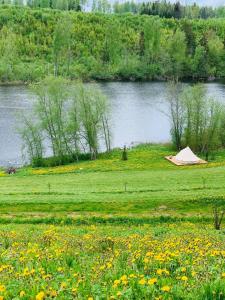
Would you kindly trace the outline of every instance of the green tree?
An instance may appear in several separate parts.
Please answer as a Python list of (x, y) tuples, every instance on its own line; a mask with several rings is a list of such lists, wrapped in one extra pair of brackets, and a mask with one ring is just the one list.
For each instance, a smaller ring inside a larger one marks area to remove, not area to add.
[(72, 38), (71, 36), (72, 32), (72, 24), (70, 20), (71, 19), (64, 19), (64, 18), (59, 20), (57, 24), (54, 32), (53, 45), (53, 52), (54, 68), (54, 72), (55, 76), (58, 76), (59, 72), (59, 65), (64, 61), (66, 61), (67, 69), (67, 74), (69, 73), (70, 63), (71, 65), (72, 52), (71, 48)]
[(145, 62), (148, 64), (155, 64), (157, 61), (159, 57), (160, 53), (160, 48), (161, 28), (161, 23), (159, 19), (152, 18), (148, 18), (144, 25), (144, 50)]
[(182, 148), (182, 141), (184, 128), (185, 114), (185, 108), (184, 103), (180, 95), (182, 87), (180, 83), (174, 82), (170, 82), (168, 86), (168, 96), (167, 101), (169, 105), (169, 116), (171, 124), (171, 134), (173, 143), (178, 151)]
[(8, 81), (15, 80), (15, 65), (17, 61), (18, 57), (18, 53), (17, 38), (16, 34), (12, 32), (9, 28), (8, 28), (4, 26), (3, 27), (0, 32), (0, 63), (1, 61), (0, 68), (0, 72), (1, 80), (4, 81)]
[(173, 79), (174, 81), (178, 81), (178, 79), (182, 77), (184, 69), (185, 62), (186, 56), (186, 41), (184, 32), (181, 31), (177, 29), (167, 40), (166, 44), (168, 56), (167, 66), (163, 66), (166, 68), (166, 73), (168, 77)]
[(33, 89), (37, 96), (37, 102), (35, 107), (37, 115), (40, 121), (42, 130), (46, 132), (47, 136), (50, 141), (53, 155), (61, 159), (66, 155), (72, 153), (71, 148), (69, 146), (66, 134), (67, 114), (65, 113), (66, 105), (68, 98), (68, 82), (59, 77), (57, 78), (53, 77), (49, 77), (34, 86)]
[(185, 124), (184, 137), (185, 145), (189, 145), (192, 149), (198, 152), (204, 153), (207, 159), (210, 152), (216, 148), (220, 145), (220, 129), (221, 119), (222, 115), (221, 104), (216, 101), (212, 99), (207, 98), (205, 94), (205, 90), (202, 85), (198, 84), (197, 85), (184, 89), (182, 96), (185, 106)]
[(102, 135), (103, 125), (104, 127), (103, 121), (105, 117), (107, 109), (107, 100), (105, 96), (101, 91), (101, 90), (96, 87), (90, 86), (86, 87), (82, 84), (78, 84), (74, 91), (74, 98), (78, 105), (79, 116), (81, 124), (81, 135), (86, 142), (92, 159), (96, 159), (99, 148), (99, 139)]

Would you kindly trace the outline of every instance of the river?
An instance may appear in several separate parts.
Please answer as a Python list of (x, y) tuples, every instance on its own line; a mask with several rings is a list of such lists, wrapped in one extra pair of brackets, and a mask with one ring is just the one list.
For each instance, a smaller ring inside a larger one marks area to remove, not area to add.
[[(162, 82), (138, 83), (140, 82), (111, 82), (107, 83), (98, 83), (110, 100), (111, 106), (112, 141), (113, 147), (121, 147), (125, 145), (129, 146), (133, 143), (152, 142), (167, 142), (170, 138), (170, 126), (168, 117), (166, 116), (167, 106), (165, 100), (167, 92), (167, 88), (166, 83)], [(23, 161), (21, 153), (22, 142), (17, 132), (20, 125), (18, 115), (21, 111), (26, 110), (27, 112), (31, 111), (35, 98), (27, 86), (0, 86), (0, 166), (21, 165)], [(225, 103), (225, 84), (221, 83), (212, 82), (210, 83), (205, 83), (207, 94)]]

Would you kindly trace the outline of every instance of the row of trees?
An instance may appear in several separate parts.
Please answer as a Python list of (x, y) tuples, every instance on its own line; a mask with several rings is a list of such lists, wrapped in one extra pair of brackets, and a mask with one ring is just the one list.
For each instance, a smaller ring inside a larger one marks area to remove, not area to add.
[(109, 109), (106, 97), (95, 85), (84, 86), (81, 82), (71, 86), (69, 82), (59, 77), (48, 77), (39, 83), (33, 86), (33, 90), (37, 97), (32, 117), (24, 115), (22, 116), (23, 122), (23, 126), (20, 131), (24, 144), (24, 149), (29, 156), (30, 161), (36, 166), (43, 165), (45, 161), (43, 159), (46, 155), (46, 148), (50, 147), (51, 153), (54, 158), (53, 164), (62, 164), (71, 160), (78, 160), (81, 153), (89, 153), (91, 159), (96, 159), (99, 148), (100, 141), (104, 144), (107, 151), (110, 151), (110, 132), (108, 116), (109, 116)]
[(123, 3), (115, 2), (113, 6), (113, 11), (120, 14), (123, 13), (128, 13), (128, 12), (136, 14), (158, 15), (158, 16), (166, 18), (174, 18), (178, 19), (183, 18), (191, 18), (189, 19), (204, 18), (202, 19), (221, 17), (225, 16), (225, 11), (224, 7), (213, 8), (209, 6), (199, 6), (195, 3), (192, 5), (183, 5), (178, 1), (174, 3), (169, 2), (165, 1), (155, 1), (149, 2), (137, 3), (133, 1), (128, 1)]
[(207, 161), (210, 153), (214, 150), (225, 145), (225, 107), (217, 101), (211, 98), (207, 98), (204, 87), (199, 84), (183, 88), (181, 84), (177, 83), (171, 83), (169, 87), (168, 97), (169, 109), (169, 114), (171, 122), (171, 134), (173, 143), (176, 149), (179, 150), (185, 146), (190, 146), (195, 152), (204, 154)]
[[(78, 160), (84, 152), (89, 155), (91, 159), (96, 159), (99, 149), (99, 145), (105, 145), (100, 150), (109, 152), (111, 149), (111, 139), (109, 121), (109, 105), (104, 94), (93, 84), (85, 85), (80, 82), (72, 85), (71, 83), (59, 77), (48, 77), (32, 87), (33, 90), (36, 95), (36, 100), (32, 116), (22, 115), (23, 127), (19, 130), (24, 142), (24, 149), (29, 156), (30, 162), (35, 166), (56, 165)], [(203, 86), (199, 84), (186, 87), (179, 83), (173, 82), (169, 84), (167, 102), (168, 100), (168, 115), (171, 121), (171, 133), (172, 141), (176, 149), (179, 150), (188, 145), (195, 151), (204, 155), (207, 160), (212, 151), (225, 146), (225, 107), (217, 101), (211, 98), (207, 98), (205, 90)], [(47, 153), (53, 156), (51, 160), (45, 159), (48, 147), (52, 151)]]
[[(133, 1), (127, 1), (122, 3), (118, 1), (112, 3), (108, 0), (93, 0), (91, 4), (91, 12), (110, 13), (115, 13), (119, 14), (126, 13), (142, 14), (153, 15), (157, 15), (161, 17), (170, 18), (200, 18), (207, 19), (205, 18), (225, 17), (225, 10), (223, 6), (214, 8), (210, 6), (199, 6), (195, 3), (192, 5), (183, 5), (178, 1), (174, 3), (167, 1), (158, 1), (144, 2), (140, 3)], [(21, 0), (1, 0), (0, 4), (4, 4), (19, 6), (27, 6), (33, 8), (46, 8), (64, 10), (85, 11), (90, 9), (89, 7), (90, 3), (86, 0), (29, 0), (25, 1)]]
[(64, 10), (69, 10), (80, 11), (85, 8), (84, 7), (86, 3), (86, 0), (26, 0), (28, 1), (20, 0), (1, 0), (0, 3), (2, 5), (8, 5), (23, 6), (27, 6), (33, 8), (46, 8)]
[(72, 79), (82, 78), (83, 80), (94, 79), (148, 79), (163, 79), (184, 78), (205, 79), (225, 76), (225, 50), (224, 46), (225, 34), (225, 20), (213, 19), (207, 20), (165, 19), (142, 15), (103, 15), (45, 10), (32, 10), (24, 8), (10, 8), (0, 9), (0, 81), (37, 81), (48, 75), (58, 75)]

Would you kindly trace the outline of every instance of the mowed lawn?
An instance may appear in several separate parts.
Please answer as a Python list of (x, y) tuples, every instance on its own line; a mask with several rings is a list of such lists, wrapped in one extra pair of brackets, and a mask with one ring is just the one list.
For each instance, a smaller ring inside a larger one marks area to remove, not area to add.
[(218, 199), (225, 203), (225, 159), (224, 152), (218, 152), (213, 161), (207, 165), (201, 166), (176, 167), (165, 160), (163, 156), (173, 153), (169, 146), (143, 145), (129, 151), (128, 161), (121, 161), (119, 150), (115, 151), (109, 156), (103, 155), (96, 161), (89, 161), (61, 167), (37, 169), (26, 168), (20, 170), (14, 175), (0, 177), (0, 213), (11, 215), (25, 213), (46, 214), (50, 215), (59, 214), (72, 214), (76, 215), (83, 214), (91, 214), (95, 215), (108, 213), (116, 215), (140, 214), (149, 216), (169, 214), (174, 215), (184, 215), (211, 214), (212, 204)]

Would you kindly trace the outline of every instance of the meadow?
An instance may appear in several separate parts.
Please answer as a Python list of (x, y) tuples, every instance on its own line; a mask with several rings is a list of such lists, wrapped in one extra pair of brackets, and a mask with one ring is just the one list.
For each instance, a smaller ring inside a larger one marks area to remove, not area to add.
[(174, 154), (170, 145), (141, 145), (128, 150), (128, 161), (121, 161), (121, 150), (115, 150), (110, 154), (101, 154), (98, 160), (48, 168), (36, 168), (26, 167), (17, 170), (16, 174), (8, 175), (1, 171), (0, 186), (0, 300), (17, 299), (85, 299), (89, 300), (114, 299), (217, 299), (225, 299), (225, 232), (223, 223), (221, 231), (213, 229), (212, 206), (216, 201), (224, 207), (225, 173), (225, 151), (218, 151), (207, 165), (176, 167), (164, 159), (165, 155)]
[(26, 225), (1, 225), (0, 230), (1, 241), (0, 286), (0, 299), (85, 299), (89, 300), (98, 299), (166, 299), (225, 299), (225, 265), (224, 232), (215, 232), (210, 225), (198, 225), (186, 222), (185, 223), (153, 226), (147, 225), (139, 227), (99, 225), (81, 226)]
[(162, 216), (183, 217), (210, 217), (212, 212), (212, 206), (215, 201), (219, 201), (224, 205), (225, 175), (225, 151), (216, 152), (214, 159), (207, 165), (180, 167), (174, 166), (164, 159), (164, 156), (174, 153), (171, 146), (149, 145), (140, 145), (128, 151), (128, 161), (121, 161), (121, 150), (114, 150), (110, 155), (102, 153), (97, 161), (87, 161), (63, 166), (48, 168), (22, 168), (13, 175), (6, 175), (2, 171), (0, 181), (0, 221), (5, 222), (24, 220), (28, 222), (50, 222), (55, 220), (76, 219), (83, 221), (95, 217), (104, 218), (106, 214), (107, 219), (116, 217), (149, 218)]

